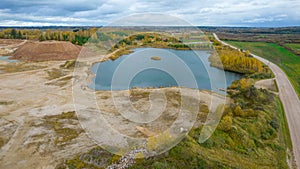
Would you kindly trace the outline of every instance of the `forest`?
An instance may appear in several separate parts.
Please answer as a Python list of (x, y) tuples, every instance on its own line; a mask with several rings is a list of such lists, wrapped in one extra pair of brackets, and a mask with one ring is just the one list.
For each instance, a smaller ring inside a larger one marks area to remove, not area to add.
[(254, 58), (253, 57), (248, 50), (244, 51), (237, 50), (233, 49), (228, 46), (222, 45), (221, 43), (214, 39), (212, 39), (216, 52), (214, 52), (209, 58), (210, 63), (211, 61), (211, 65), (225, 70), (246, 74), (253, 76), (256, 76), (262, 78), (269, 78), (273, 77), (273, 75), (271, 71), (268, 67), (258, 60)]
[(0, 32), (0, 38), (3, 39), (19, 39), (36, 40), (43, 41), (47, 40), (68, 41), (72, 42), (73, 44), (82, 45), (86, 43), (89, 39), (91, 35), (95, 33), (97, 29), (96, 28), (86, 29), (75, 29), (71, 30), (67, 29), (63, 30), (54, 29), (56, 30), (48, 29), (44, 30), (40, 29), (25, 29), (5, 28), (7, 29), (2, 29)]

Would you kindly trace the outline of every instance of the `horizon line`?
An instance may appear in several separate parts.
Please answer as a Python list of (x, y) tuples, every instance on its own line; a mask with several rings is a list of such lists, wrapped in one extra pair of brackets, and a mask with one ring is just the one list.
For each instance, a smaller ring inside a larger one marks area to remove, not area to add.
[(98, 28), (103, 27), (203, 27), (222, 28), (291, 28), (300, 27), (300, 25), (296, 25), (290, 26), (292, 25), (284, 26), (234, 26), (226, 25), (210, 26), (194, 25), (196, 26), (188, 25), (111, 25), (107, 26), (101, 25), (63, 25), (50, 25), (32, 26), (23, 26), (19, 25), (11, 26), (1, 26), (0, 24), (0, 28), (31, 28), (56, 27), (90, 27), (90, 28), (94, 27)]

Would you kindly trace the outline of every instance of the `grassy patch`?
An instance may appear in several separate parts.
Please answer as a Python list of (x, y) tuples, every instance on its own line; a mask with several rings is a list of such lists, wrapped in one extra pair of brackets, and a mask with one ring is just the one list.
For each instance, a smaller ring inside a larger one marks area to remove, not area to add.
[(76, 64), (76, 60), (69, 60), (71, 61), (66, 61), (64, 64), (60, 65), (60, 68), (69, 69), (74, 69)]
[(131, 89), (130, 92), (130, 99), (132, 102), (136, 102), (138, 100), (143, 98), (147, 100), (147, 101), (149, 100), (150, 92), (142, 89)]
[(71, 76), (68, 76), (61, 78), (56, 81), (53, 81), (49, 83), (45, 83), (48, 85), (53, 85), (57, 86), (62, 87), (69, 83), (73, 77), (74, 76), (69, 75)]
[(72, 79), (74, 77), (72, 76), (68, 76), (64, 77), (58, 80), (61, 81), (68, 81)]
[(129, 54), (133, 52), (132, 50), (126, 48), (123, 48), (119, 49), (110, 55), (109, 57), (111, 60), (115, 60), (120, 57), (120, 56)]
[(290, 49), (297, 54), (300, 54), (300, 44), (298, 43), (287, 43), (283, 45), (288, 48), (289, 49)]
[(0, 138), (0, 148), (6, 144), (6, 140), (1, 137)]
[(21, 72), (25, 71), (34, 70), (45, 68), (46, 68), (46, 66), (42, 66), (34, 65), (26, 63), (11, 63), (4, 65), (0, 65), (0, 70), (4, 71), (2, 72), (10, 73)]
[(259, 42), (249, 42), (229, 41), (225, 41), (228, 43), (232, 45), (242, 49), (246, 49), (254, 53), (255, 54), (267, 59), (276, 64), (283, 69), (289, 78), (294, 87), (297, 92), (300, 98), (300, 57), (294, 54), (283, 47), (276, 44), (271, 43)]
[(278, 85), (276, 80), (274, 79), (275, 92), (279, 92), (279, 90)]
[(61, 65), (60, 64), (60, 68), (65, 69), (72, 70), (76, 67), (75, 66), (79, 67), (86, 66), (86, 64), (82, 62), (79, 62), (75, 60), (67, 60), (69, 61), (65, 61), (65, 63)]
[(51, 80), (59, 78), (66, 75), (67, 73), (64, 71), (60, 69), (54, 68), (52, 69), (47, 71), (48, 75), (48, 80)]
[(94, 148), (88, 152), (81, 154), (76, 155), (73, 159), (70, 159), (66, 160), (62, 163), (57, 166), (56, 165), (56, 169), (80, 169), (78, 168), (100, 169), (104, 168), (113, 162), (114, 156), (108, 152), (99, 147), (95, 147), (97, 148)]
[(13, 104), (13, 101), (0, 101), (0, 105), (9, 105)]
[(287, 148), (290, 148), (288, 149), (292, 150), (292, 143), (289, 130), (288, 125), (285, 114), (282, 104), (282, 103), (278, 97), (277, 100), (277, 104), (278, 102), (277, 107), (279, 114), (280, 112), (279, 117), (281, 121), (279, 122), (281, 123), (280, 127), (282, 135), (281, 135), (283, 138)]
[(300, 44), (298, 43), (287, 43), (283, 45), (286, 46), (287, 46), (293, 49), (293, 50), (297, 50), (300, 51)]
[(66, 127), (64, 127), (64, 124), (72, 124), (74, 120), (78, 120), (75, 114), (75, 112), (63, 112), (62, 114), (56, 115), (46, 116), (44, 117), (46, 125), (54, 130), (56, 134), (56, 139), (55, 137), (54, 143), (57, 145), (61, 145), (72, 140), (72, 139), (77, 138), (79, 134), (83, 131), (81, 128), (77, 129), (70, 128)]

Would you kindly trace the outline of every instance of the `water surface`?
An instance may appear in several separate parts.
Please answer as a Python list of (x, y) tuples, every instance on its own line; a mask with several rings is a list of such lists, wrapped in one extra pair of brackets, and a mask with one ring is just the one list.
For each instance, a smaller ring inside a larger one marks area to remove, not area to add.
[[(230, 85), (234, 81), (239, 79), (243, 76), (237, 73), (225, 71), (210, 66), (208, 58), (211, 54), (207, 51), (178, 50), (154, 48), (136, 48), (132, 54), (124, 55), (114, 61), (108, 60), (110, 61), (96, 63), (92, 66), (91, 71), (96, 74), (92, 84), (89, 87), (96, 90), (126, 90), (135, 87), (158, 87), (181, 86), (192, 88), (211, 90), (223, 93), (220, 89), (224, 89)], [(154, 60), (150, 58), (154, 56), (159, 56), (162, 60)]]
[(18, 62), (18, 60), (12, 60), (8, 59), (12, 56), (0, 56), (0, 60), (2, 61), (11, 62)]

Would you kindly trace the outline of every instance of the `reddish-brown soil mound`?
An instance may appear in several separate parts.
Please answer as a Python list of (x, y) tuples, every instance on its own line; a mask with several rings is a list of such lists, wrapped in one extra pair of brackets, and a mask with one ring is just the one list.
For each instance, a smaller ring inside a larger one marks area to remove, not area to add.
[(12, 60), (13, 59), (15, 59), (29, 61), (40, 61), (59, 60), (65, 60), (76, 59), (80, 53), (80, 52), (82, 48), (83, 47), (75, 45), (69, 42), (53, 41), (47, 41), (43, 42), (28, 42), (18, 48), (13, 54)]

